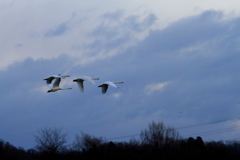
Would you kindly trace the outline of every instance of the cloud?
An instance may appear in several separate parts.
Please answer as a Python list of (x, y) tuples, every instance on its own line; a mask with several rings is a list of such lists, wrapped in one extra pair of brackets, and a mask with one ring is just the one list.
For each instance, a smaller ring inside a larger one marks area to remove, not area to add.
[[(164, 29), (150, 29), (155, 20), (150, 13), (146, 17), (127, 15), (123, 12), (118, 11), (101, 17), (102, 24), (94, 26), (92, 32), (88, 35), (93, 40), (86, 43), (74, 42), (69, 43), (68, 47), (75, 45), (80, 48), (71, 49), (52, 58), (34, 58), (30, 56), (20, 61), (15, 61), (4, 70), (0, 71), (1, 79), (0, 102), (1, 100), (0, 117), (1, 137), (10, 142), (28, 148), (34, 146), (34, 140), (28, 137), (38, 128), (54, 125), (63, 126), (68, 132), (70, 136), (82, 131), (97, 136), (111, 137), (129, 135), (139, 133), (152, 120), (161, 120), (168, 124), (175, 126), (184, 126), (203, 122), (220, 120), (238, 116), (239, 110), (238, 105), (234, 106), (228, 105), (239, 103), (239, 51), (239, 30), (240, 22), (238, 18), (223, 20), (220, 12), (214, 11), (208, 11), (201, 14), (185, 18), (173, 23)], [(63, 79), (60, 85), (72, 87), (72, 90), (46, 93), (47, 89), (44, 79), (51, 74), (70, 74), (70, 77)], [(93, 85), (85, 82), (85, 92), (81, 93), (73, 79), (84, 75), (101, 78)], [(111, 88), (103, 95), (97, 85), (109, 80), (114, 81), (124, 81), (118, 89)], [(143, 33), (148, 33), (140, 39), (131, 37)], [(222, 139), (221, 135), (215, 135), (214, 139)], [(21, 49), (26, 47), (27, 43), (15, 42), (24, 45)], [(52, 38), (43, 38), (51, 43)], [(74, 56), (72, 52), (80, 54), (82, 56)], [(207, 128), (196, 128), (196, 132)], [(83, 65), (79, 63), (91, 59)], [(13, 136), (8, 136), (10, 133), (17, 133)], [(222, 128), (220, 123), (216, 128)], [(69, 32), (63, 31), (64, 36)], [(134, 39), (138, 40), (129, 45)], [(181, 134), (188, 133), (181, 130)], [(115, 16), (119, 20), (113, 20)], [(53, 47), (60, 43), (54, 43)], [(133, 20), (132, 23), (127, 17)], [(61, 41), (61, 35), (59, 42), (66, 43)], [(83, 48), (86, 52), (82, 53)], [(218, 107), (223, 105), (226, 107)]]
[[(112, 47), (110, 46), (114, 47), (118, 46), (116, 44), (120, 45), (125, 41), (125, 42), (125, 43), (131, 41), (132, 39), (136, 40), (136, 34), (140, 34), (141, 32), (148, 31), (157, 19), (155, 15), (153, 14), (149, 14), (145, 16), (143, 20), (142, 17), (134, 15), (123, 16), (124, 11), (116, 11), (116, 12), (104, 14), (101, 18), (102, 18), (102, 23), (95, 28), (94, 28), (92, 32), (90, 32), (89, 36), (94, 37), (98, 43), (96, 43), (100, 46), (107, 48)], [(102, 44), (111, 44), (109, 45), (104, 45)], [(119, 40), (125, 40), (121, 41), (120, 42), (119, 44)]]
[(140, 17), (138, 16), (130, 16), (125, 19), (124, 26), (125, 26), (131, 30), (132, 31), (142, 32), (143, 31), (150, 27), (150, 26), (154, 24), (154, 23), (157, 19), (155, 15), (153, 14), (149, 14), (148, 16), (143, 19), (144, 20), (139, 21)]
[(120, 20), (120, 19), (123, 15), (124, 14), (124, 10), (118, 10), (114, 12), (108, 12), (102, 15), (102, 18), (105, 19), (110, 19), (108, 20), (113, 21)]
[(91, 32), (87, 34), (88, 38), (93, 40), (89, 43), (85, 43), (75, 44), (71, 46), (72, 51), (79, 53), (81, 50), (85, 51), (81, 54), (83, 54), (81, 64), (93, 63), (97, 60), (101, 60), (110, 58), (114, 56), (135, 45), (136, 43), (141, 41), (141, 40), (152, 27), (156, 20), (156, 16), (152, 14), (147, 14), (142, 20), (142, 17), (138, 16), (131, 15), (125, 16), (123, 11), (110, 12), (100, 16), (102, 22), (94, 28)]
[(115, 93), (114, 92), (113, 97), (117, 98), (121, 96), (121, 93)]
[(146, 52), (150, 50), (154, 53), (155, 52), (160, 53), (170, 51), (174, 51), (199, 44), (200, 43), (205, 43), (207, 39), (208, 41), (213, 40), (219, 38), (228, 30), (228, 26), (221, 22), (222, 16), (219, 12), (211, 11), (206, 11), (200, 15), (188, 17), (180, 20), (170, 25), (166, 28), (162, 30), (152, 30), (148, 37), (143, 40), (142, 45), (138, 49)]
[(16, 44), (14, 47), (16, 48), (20, 48), (24, 46), (20, 43)]
[(57, 28), (53, 29), (52, 29), (47, 32), (46, 31), (45, 37), (49, 37), (60, 36), (62, 35), (69, 29), (67, 23), (65, 22), (63, 23), (62, 23), (55, 27)]
[(148, 95), (153, 93), (154, 92), (162, 90), (165, 86), (169, 84), (171, 82), (164, 82), (162, 83), (161, 81), (160, 83), (156, 83), (147, 85), (145, 88), (145, 93)]

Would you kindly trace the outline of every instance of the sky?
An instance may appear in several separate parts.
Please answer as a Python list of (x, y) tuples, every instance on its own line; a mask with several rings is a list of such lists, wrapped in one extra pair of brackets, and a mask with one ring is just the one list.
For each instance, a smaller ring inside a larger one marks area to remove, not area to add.
[[(205, 141), (216, 140), (240, 140), (240, 114), (240, 77), (239, 73), (240, 63), (240, 16), (239, 1), (235, 0), (224, 1), (214, 0), (191, 1), (165, 0), (158, 1), (154, 0), (104, 0), (100, 1), (96, 0), (85, 1), (63, 0), (29, 0), (19, 1), (1, 0), (0, 5), (0, 20), (1, 24), (0, 35), (0, 56), (0, 87), (0, 139), (7, 141), (14, 145), (27, 149), (32, 148), (36, 145), (33, 135), (40, 129), (47, 127), (63, 127), (63, 131), (67, 133), (68, 143), (72, 143), (76, 134), (84, 133), (114, 141), (127, 141), (133, 137), (137, 139), (141, 131), (147, 128), (152, 121), (161, 122), (176, 129), (183, 138), (201, 136)], [(71, 76), (61, 80), (60, 87), (73, 89), (47, 93), (48, 87), (43, 79), (56, 74), (69, 75)], [(73, 80), (82, 76), (88, 76), (98, 78), (95, 85), (85, 82), (85, 90), (82, 94)], [(117, 84), (118, 88), (110, 87), (105, 95), (98, 86), (106, 81), (123, 81), (123, 84)]]

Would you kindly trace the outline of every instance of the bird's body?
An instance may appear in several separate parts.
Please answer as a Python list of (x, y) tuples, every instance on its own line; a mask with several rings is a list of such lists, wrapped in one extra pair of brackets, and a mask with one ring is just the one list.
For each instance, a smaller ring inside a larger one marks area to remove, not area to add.
[(116, 83), (120, 84), (124, 82), (115, 82), (107, 81), (102, 84), (97, 87), (101, 87), (102, 89), (102, 93), (105, 94), (107, 92), (108, 86), (113, 86), (111, 87), (119, 88), (114, 84), (118, 84)]
[(46, 80), (46, 82), (48, 85), (51, 84), (53, 79), (60, 78), (71, 77), (68, 75), (63, 75), (60, 74), (56, 75), (52, 75), (49, 77), (43, 80)]
[(73, 82), (77, 82), (79, 88), (81, 92), (84, 92), (84, 87), (83, 82), (86, 81), (90, 82), (91, 84), (95, 85), (95, 82), (92, 80), (99, 80), (99, 78), (92, 78), (88, 76), (83, 76), (77, 79), (74, 79)]
[(50, 92), (55, 92), (59, 90), (68, 90), (73, 88), (60, 88), (59, 85), (61, 81), (61, 78), (54, 78), (56, 79), (54, 83), (53, 84), (52, 88), (50, 87), (52, 89), (48, 90), (48, 94)]

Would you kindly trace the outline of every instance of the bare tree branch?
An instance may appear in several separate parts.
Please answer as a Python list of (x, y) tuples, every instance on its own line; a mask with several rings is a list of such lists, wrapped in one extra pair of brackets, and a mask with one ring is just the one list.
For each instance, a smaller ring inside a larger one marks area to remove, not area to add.
[(36, 143), (37, 143), (36, 148), (39, 152), (43, 152), (56, 153), (64, 151), (66, 148), (65, 144), (67, 143), (67, 139), (66, 138), (67, 134), (66, 133), (62, 133), (63, 128), (58, 128), (54, 127), (56, 128), (46, 128), (40, 129), (36, 132), (39, 134), (35, 135), (34, 135)]

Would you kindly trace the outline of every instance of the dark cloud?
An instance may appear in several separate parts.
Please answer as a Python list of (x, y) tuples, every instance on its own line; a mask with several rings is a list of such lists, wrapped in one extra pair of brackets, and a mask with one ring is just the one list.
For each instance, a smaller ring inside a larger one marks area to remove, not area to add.
[[(139, 100), (149, 99), (144, 94), (143, 88), (149, 83), (155, 83), (160, 82), (173, 81), (163, 92), (157, 92), (151, 95), (153, 101), (145, 100), (149, 102), (155, 102), (156, 107), (163, 108), (167, 111), (171, 112), (174, 110), (189, 110), (196, 108), (218, 106), (224, 104), (234, 104), (238, 103), (238, 93), (239, 87), (238, 82), (239, 78), (238, 73), (238, 63), (239, 59), (238, 48), (238, 32), (232, 28), (239, 25), (238, 19), (234, 19), (230, 21), (223, 21), (221, 12), (209, 11), (203, 13), (203, 14), (183, 19), (162, 30), (152, 30), (144, 40), (135, 47), (129, 49), (106, 61), (104, 66), (101, 66), (101, 70), (107, 71), (105, 75), (112, 73), (121, 79), (125, 79), (130, 82), (123, 85), (128, 89), (128, 96), (134, 95)], [(232, 110), (224, 112), (224, 114), (198, 113), (206, 115), (198, 118), (207, 118), (212, 119), (235, 115)], [(156, 108), (150, 106), (146, 112), (154, 114)], [(146, 108), (143, 103), (138, 102), (139, 103), (138, 110)], [(160, 99), (159, 104), (155, 99)], [(197, 115), (192, 114), (193, 117)], [(129, 89), (134, 88), (134, 90)]]
[(218, 12), (212, 11), (207, 11), (200, 15), (187, 18), (178, 21), (172, 24), (166, 28), (162, 30), (153, 30), (146, 39), (142, 42), (140, 47), (137, 49), (139, 50), (147, 52), (150, 50), (157, 53), (169, 51), (173, 51), (192, 46), (208, 41), (219, 38), (227, 32), (228, 28), (227, 24), (221, 22), (222, 17), (220, 16)]

